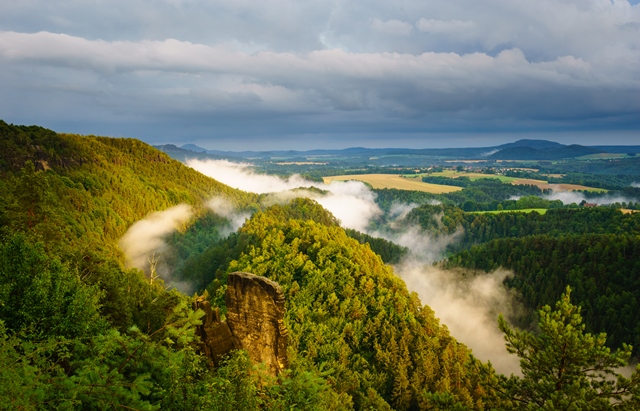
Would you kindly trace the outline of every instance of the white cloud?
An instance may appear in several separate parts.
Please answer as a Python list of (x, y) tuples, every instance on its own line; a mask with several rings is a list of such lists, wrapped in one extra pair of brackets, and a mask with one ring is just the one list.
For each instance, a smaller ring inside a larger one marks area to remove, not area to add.
[(407, 36), (413, 31), (413, 27), (410, 23), (394, 19), (392, 20), (383, 21), (377, 18), (374, 18), (371, 23), (371, 27), (376, 31), (380, 33), (393, 35), (400, 36)]
[(216, 138), (232, 135), (270, 137), (292, 134), (306, 137), (318, 132), (335, 136), (351, 132), (409, 136), (426, 131), (582, 129), (593, 124), (613, 128), (638, 129), (640, 106), (640, 7), (623, 0), (552, 0), (494, 1), (489, 5), (470, 0), (425, 2), (412, 0), (400, 6), (377, 0), (364, 1), (276, 0), (270, 2), (171, 0), (148, 2), (143, 0), (100, 2), (81, 0), (62, 2), (31, 0), (0, 3), (0, 98), (0, 110), (8, 121), (28, 120), (30, 124), (45, 118), (47, 124), (96, 124), (92, 133), (116, 129), (148, 140), (156, 136), (186, 138), (186, 129)]
[(131, 266), (141, 269), (148, 269), (149, 259), (154, 253), (162, 251), (166, 245), (163, 239), (165, 235), (175, 230), (191, 218), (192, 212), (190, 206), (182, 204), (171, 208), (164, 211), (153, 213), (144, 219), (137, 222), (131, 226), (120, 241), (120, 245), (127, 256)]
[[(90, 40), (61, 34), (0, 32), (0, 60), (8, 67), (31, 67), (35, 70), (68, 70), (75, 73), (92, 73), (86, 89), (115, 114), (123, 112), (133, 115), (162, 112), (165, 116), (180, 114), (260, 113), (312, 113), (341, 119), (340, 111), (360, 111), (369, 118), (373, 112), (383, 117), (404, 117), (410, 122), (414, 116), (438, 119), (438, 114), (459, 115), (474, 112), (478, 98), (483, 98), (486, 112), (500, 112), (507, 117), (547, 117), (580, 115), (581, 110), (629, 110), (640, 107), (639, 100), (621, 99), (617, 104), (610, 100), (605, 107), (596, 98), (592, 104), (583, 98), (577, 105), (567, 103), (581, 96), (596, 96), (601, 93), (626, 93), (640, 87), (623, 75), (624, 67), (616, 67), (617, 77), (607, 76), (590, 62), (567, 56), (540, 63), (529, 61), (522, 50), (515, 48), (502, 51), (494, 57), (486, 54), (424, 53), (417, 55), (402, 53), (350, 53), (343, 50), (319, 50), (304, 54), (279, 53), (267, 51), (251, 54), (236, 51), (225, 45), (210, 46), (175, 40), (133, 42)], [(51, 92), (51, 87), (65, 86), (53, 77), (48, 84), (31, 81), (29, 88), (40, 93)], [(554, 99), (558, 89), (568, 89), (562, 97)]]
[(446, 21), (430, 19), (420, 18), (416, 23), (416, 27), (422, 32), (438, 34), (450, 34), (463, 32), (467, 33), (475, 28), (475, 23), (471, 21), (466, 21), (454, 20)]

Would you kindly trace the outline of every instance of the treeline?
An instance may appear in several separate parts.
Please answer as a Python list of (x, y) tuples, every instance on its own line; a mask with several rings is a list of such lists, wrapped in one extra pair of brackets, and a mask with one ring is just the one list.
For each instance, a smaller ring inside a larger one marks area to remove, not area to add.
[(620, 159), (577, 161), (566, 161), (553, 164), (551, 163), (542, 163), (538, 172), (534, 172), (522, 170), (508, 170), (504, 172), (506, 176), (521, 178), (541, 179), (541, 175), (552, 174), (561, 174), (563, 177), (553, 176), (548, 176), (544, 178), (550, 183), (565, 184), (575, 184), (618, 191), (630, 187), (632, 183), (637, 183), (640, 176), (640, 158), (632, 157)]
[(580, 235), (585, 234), (617, 234), (640, 233), (640, 214), (636, 213), (624, 214), (618, 210), (606, 207), (549, 209), (545, 214), (513, 212), (495, 213), (466, 213), (460, 207), (440, 205), (424, 205), (414, 208), (406, 217), (405, 226), (416, 224), (424, 231), (433, 236), (449, 235), (463, 229), (456, 242), (449, 245), (449, 252), (469, 248), (474, 245), (485, 243), (495, 239), (506, 238), (519, 238), (542, 234), (555, 237), (570, 234)]
[[(640, 175), (640, 157), (635, 156), (622, 159), (602, 160), (579, 161), (545, 165), (540, 171), (553, 174), (559, 173), (566, 174), (560, 181), (566, 183), (579, 184), (613, 190), (619, 190), (638, 182), (638, 178)], [(559, 182), (550, 177), (550, 182)]]
[(573, 289), (576, 303), (582, 306), (587, 330), (591, 332), (606, 332), (608, 337), (607, 344), (611, 347), (621, 347), (623, 342), (630, 343), (635, 347), (634, 354), (638, 354), (640, 346), (640, 270), (640, 237), (636, 234), (593, 234), (552, 236), (548, 235), (537, 235), (521, 238), (502, 238), (459, 252), (449, 258), (448, 265), (490, 271), (501, 266), (513, 270), (516, 276), (506, 281), (507, 285), (518, 290), (526, 306), (533, 309), (552, 303), (558, 299), (564, 287), (569, 286)]
[(460, 191), (443, 194), (442, 197), (458, 205), (462, 205), (466, 203), (476, 203), (475, 208), (478, 210), (495, 210), (498, 203), (508, 200), (514, 197), (529, 196), (539, 196), (546, 193), (538, 187), (533, 185), (516, 185), (504, 183), (498, 179), (487, 179), (472, 180), (470, 185)]

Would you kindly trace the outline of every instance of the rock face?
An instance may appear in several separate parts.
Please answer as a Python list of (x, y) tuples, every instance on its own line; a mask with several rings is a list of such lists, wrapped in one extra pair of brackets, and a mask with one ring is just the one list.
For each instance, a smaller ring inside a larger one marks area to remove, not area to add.
[(236, 346), (229, 327), (226, 322), (221, 322), (218, 309), (212, 310), (210, 303), (200, 296), (193, 304), (194, 310), (200, 309), (204, 311), (205, 315), (202, 319), (202, 325), (197, 328), (197, 334), (200, 336), (202, 353), (213, 361), (215, 365), (218, 365), (223, 356), (233, 349), (240, 348)]
[(217, 365), (222, 356), (233, 349), (246, 349), (253, 363), (264, 363), (271, 374), (275, 375), (288, 366), (286, 354), (287, 344), (287, 331), (283, 321), (285, 311), (284, 306), (284, 296), (279, 284), (263, 277), (241, 272), (229, 273), (226, 293), (227, 321), (221, 322), (218, 310), (212, 310), (210, 304), (201, 297), (194, 302), (194, 309), (202, 309), (205, 313), (202, 326), (197, 329), (201, 340), (203, 353), (212, 360)]
[(227, 314), (227, 323), (237, 345), (247, 350), (251, 359), (255, 363), (264, 363), (272, 374), (276, 374), (288, 365), (286, 356), (287, 342), (287, 331), (283, 321), (285, 310), (284, 305), (285, 301), (281, 287), (275, 282), (263, 277), (247, 273), (237, 272), (228, 275), (226, 296)]

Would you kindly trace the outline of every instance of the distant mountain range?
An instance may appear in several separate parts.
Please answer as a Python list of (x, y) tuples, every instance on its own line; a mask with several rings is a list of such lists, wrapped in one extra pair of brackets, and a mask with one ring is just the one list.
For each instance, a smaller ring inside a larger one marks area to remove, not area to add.
[(491, 147), (484, 147), (421, 149), (396, 148), (376, 149), (358, 147), (333, 150), (329, 149), (301, 151), (289, 150), (259, 151), (242, 151), (238, 152), (215, 150), (208, 150), (193, 144), (186, 144), (180, 147), (171, 144), (154, 146), (177, 159), (194, 158), (211, 158), (266, 159), (275, 157), (292, 158), (298, 157), (302, 158), (322, 156), (364, 157), (413, 155), (469, 159), (504, 160), (551, 160), (575, 158), (587, 155), (603, 153), (640, 153), (640, 145), (630, 146), (602, 146), (564, 145), (553, 141), (524, 139), (515, 142)]

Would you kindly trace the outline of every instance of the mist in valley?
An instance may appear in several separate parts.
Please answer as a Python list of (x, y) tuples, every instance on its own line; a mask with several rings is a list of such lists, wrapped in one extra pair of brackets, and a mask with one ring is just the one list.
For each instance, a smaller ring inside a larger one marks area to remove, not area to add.
[(560, 200), (564, 205), (575, 204), (579, 204), (584, 201), (588, 203), (600, 205), (609, 205), (617, 203), (630, 203), (638, 201), (636, 199), (619, 195), (604, 194), (593, 197), (591, 196), (587, 197), (583, 193), (568, 191), (555, 191), (548, 194), (545, 194), (540, 197), (549, 200)]
[[(249, 165), (213, 160), (207, 161), (191, 160), (188, 165), (209, 176), (232, 187), (263, 194), (263, 205), (285, 203), (296, 197), (306, 197), (315, 200), (339, 219), (343, 227), (357, 230), (373, 236), (384, 238), (409, 249), (407, 256), (394, 267), (395, 273), (405, 281), (409, 290), (417, 293), (423, 304), (430, 306), (456, 339), (469, 346), (478, 358), (491, 361), (498, 371), (506, 374), (519, 372), (518, 358), (507, 354), (502, 335), (497, 326), (497, 316), (501, 313), (508, 317), (518, 308), (514, 296), (501, 283), (510, 273), (503, 270), (489, 274), (476, 275), (469, 272), (444, 270), (433, 265), (443, 257), (445, 249), (462, 234), (461, 229), (453, 234), (434, 237), (424, 234), (418, 226), (406, 224), (405, 217), (417, 204), (394, 203), (386, 215), (375, 202), (375, 194), (365, 184), (354, 181), (329, 184), (310, 182), (298, 176), (283, 178), (255, 173)], [(152, 215), (133, 225), (121, 241), (121, 246), (127, 255), (131, 265), (149, 272), (149, 261), (161, 261), (163, 254), (171, 252), (163, 237), (185, 225), (193, 216), (193, 211), (185, 204)], [(225, 236), (238, 229), (249, 215), (238, 212), (221, 197), (209, 200), (208, 206), (216, 213), (226, 218), (230, 223), (222, 230)], [(158, 274), (168, 283), (185, 292), (193, 292), (189, 285), (173, 280), (170, 267), (160, 264), (156, 268)], [(323, 190), (324, 194), (315, 190), (305, 190), (304, 186)], [(384, 221), (384, 226), (380, 228), (380, 221)]]

